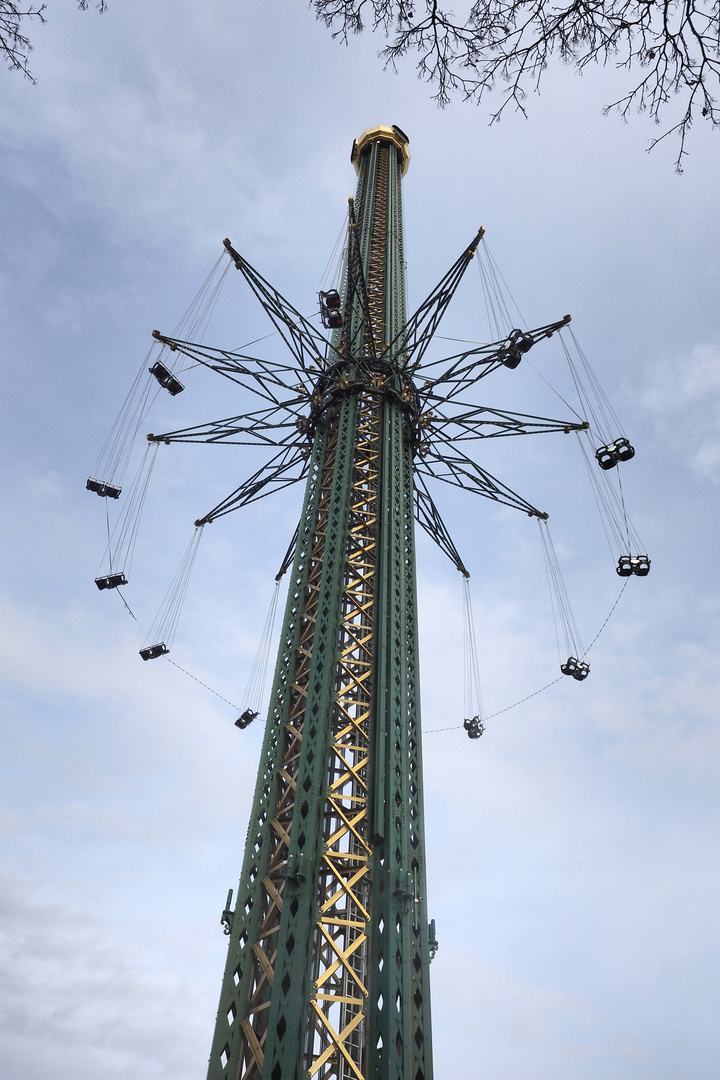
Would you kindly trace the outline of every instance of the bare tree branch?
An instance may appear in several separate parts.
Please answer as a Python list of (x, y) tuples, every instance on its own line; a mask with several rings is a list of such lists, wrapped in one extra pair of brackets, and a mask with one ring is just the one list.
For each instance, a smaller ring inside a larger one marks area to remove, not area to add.
[[(33, 47), (31, 41), (24, 31), (29, 20), (38, 20), (42, 23), (46, 22), (45, 16), (46, 4), (28, 7), (20, 6), (12, 0), (0, 0), (0, 58), (4, 60), (9, 68), (20, 72), (34, 84), (35, 80), (29, 67), (29, 55)], [(97, 0), (96, 6), (99, 11), (105, 11), (107, 6), (106, 0)], [(81, 10), (86, 10), (91, 0), (78, 0), (78, 5)]]
[(720, 0), (573, 0), (557, 5), (548, 0), (473, 0), (463, 20), (440, 8), (436, 0), (340, 0), (313, 0), (315, 14), (344, 43), (365, 28), (364, 18), (389, 41), (379, 56), (394, 70), (403, 57), (415, 53), (418, 74), (435, 88), (433, 96), (440, 106), (448, 105), (454, 92), (478, 103), (494, 90), (501, 92), (500, 102), (490, 116), (493, 124), (510, 104), (524, 114), (527, 94), (538, 91), (544, 71), (554, 56), (581, 73), (589, 65), (611, 66), (630, 75), (630, 89), (604, 109), (627, 119), (632, 112), (647, 113), (657, 124), (669, 124), (649, 148), (673, 133), (680, 139), (676, 167), (681, 170), (688, 135), (695, 118), (707, 119), (714, 128), (720, 124), (717, 96), (720, 79)]

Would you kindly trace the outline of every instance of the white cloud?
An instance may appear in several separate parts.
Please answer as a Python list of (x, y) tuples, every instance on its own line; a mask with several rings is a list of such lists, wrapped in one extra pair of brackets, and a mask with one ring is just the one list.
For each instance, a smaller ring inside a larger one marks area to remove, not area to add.
[(33, 881), (4, 873), (0, 879), (0, 934), (2, 962), (0, 973), (0, 1011), (3, 1017), (4, 1038), (0, 1048), (0, 1072), (9, 1080), (51, 1073), (60, 1080), (102, 1075), (120, 1078), (131, 1074), (148, 1078), (191, 1077), (201, 1070), (206, 1052), (208, 1012), (206, 989), (190, 972), (179, 978), (171, 955), (164, 959), (148, 940), (142, 948), (123, 937), (123, 925), (108, 926), (106, 919), (74, 906), (56, 892), (53, 881), (37, 879)]
[(695, 346), (690, 353), (667, 361), (658, 368), (650, 385), (640, 398), (644, 407), (657, 418), (660, 438), (668, 442), (698, 476), (717, 484), (720, 480), (720, 349), (715, 345), (701, 343)]

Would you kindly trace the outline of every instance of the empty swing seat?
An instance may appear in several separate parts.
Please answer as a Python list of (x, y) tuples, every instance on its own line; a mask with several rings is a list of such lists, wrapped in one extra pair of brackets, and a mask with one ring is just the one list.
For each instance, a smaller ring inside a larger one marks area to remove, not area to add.
[(500, 351), (499, 356), (500, 362), (511, 370), (517, 368), (521, 361), (523, 355), (527, 353), (533, 346), (534, 342), (531, 336), (518, 329), (514, 329), (510, 334), (508, 340), (508, 345)]
[(613, 468), (621, 461), (625, 462), (632, 459), (635, 455), (635, 451), (627, 439), (623, 437), (615, 440), (614, 442), (598, 448), (595, 455), (599, 465), (602, 469), (607, 470)]
[(118, 498), (122, 489), (118, 486), (105, 482), (93, 477), (88, 477), (86, 484), (86, 489), (95, 493), (99, 496), (104, 497)]
[(499, 358), (503, 365), (512, 370), (518, 367), (522, 358), (522, 354), (519, 348), (515, 345), (501, 351)]
[(484, 725), (479, 716), (475, 716), (471, 719), (467, 718), (463, 720), (463, 726), (467, 732), (469, 738), (476, 739), (481, 737), (485, 729)]
[(127, 580), (123, 572), (118, 573), (113, 573), (93, 579), (99, 590), (112, 589), (127, 584)]
[(149, 369), (150, 373), (156, 378), (160, 385), (167, 389), (172, 396), (175, 396), (184, 390), (184, 386), (160, 361), (156, 361)]
[(343, 327), (343, 320), (340, 312), (341, 302), (341, 298), (337, 290), (330, 290), (325, 292), (321, 291), (318, 294), (320, 305), (320, 311), (323, 327), (331, 329), (337, 329)]
[(631, 446), (626, 438), (621, 438), (614, 441), (616, 455), (619, 461), (627, 461), (632, 459), (635, 455), (634, 447)]
[(168, 653), (169, 650), (166, 644), (161, 642), (139, 650), (141, 658), (145, 661), (157, 658)]
[(525, 333), (517, 328), (510, 333), (509, 340), (512, 346), (518, 349), (521, 354), (525, 354), (530, 351), (534, 344), (532, 336)]
[(589, 664), (570, 656), (566, 662), (560, 666), (562, 674), (570, 676), (578, 681), (582, 681), (588, 677), (590, 668)]
[(254, 711), (248, 707), (235, 722), (235, 726), (241, 729), (245, 729), (259, 714), (258, 711)]
[(639, 555), (635, 556), (623, 555), (619, 559), (616, 571), (619, 576), (628, 577), (632, 575), (643, 577), (649, 575), (650, 565), (650, 558), (646, 555)]

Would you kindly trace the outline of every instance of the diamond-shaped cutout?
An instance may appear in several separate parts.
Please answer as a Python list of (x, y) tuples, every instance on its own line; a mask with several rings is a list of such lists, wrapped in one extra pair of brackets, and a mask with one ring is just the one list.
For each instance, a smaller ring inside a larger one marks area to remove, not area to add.
[(292, 982), (289, 973), (286, 973), (282, 981), (281, 986), (284, 994), (287, 994)]

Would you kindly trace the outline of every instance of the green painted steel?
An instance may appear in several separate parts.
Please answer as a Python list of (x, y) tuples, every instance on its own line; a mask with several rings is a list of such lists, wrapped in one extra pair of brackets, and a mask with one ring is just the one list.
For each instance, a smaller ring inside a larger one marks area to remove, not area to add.
[(404, 353), (397, 354), (406, 320), (400, 153), (397, 138), (380, 135), (367, 143), (360, 158), (342, 295), (344, 326), (333, 333), (331, 354), (311, 404), (314, 441), (235, 913), (228, 912), (229, 948), (209, 1066), (208, 1080), (431, 1080), (432, 1071), (420, 725), (413, 508), (413, 462), (416, 419)]

